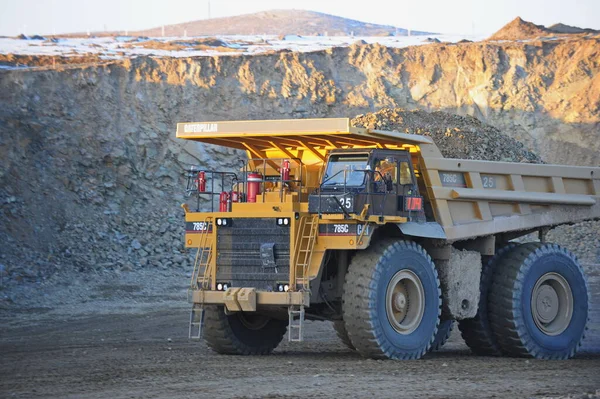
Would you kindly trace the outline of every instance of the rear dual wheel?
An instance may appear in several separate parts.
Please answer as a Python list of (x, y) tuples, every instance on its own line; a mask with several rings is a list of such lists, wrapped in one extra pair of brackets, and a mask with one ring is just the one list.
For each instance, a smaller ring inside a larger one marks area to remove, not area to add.
[(508, 243), (496, 251), (495, 256), (486, 257), (482, 258), (482, 268), (480, 282), (480, 297), (477, 314), (474, 318), (459, 320), (458, 325), (463, 339), (472, 352), (478, 355), (489, 356), (500, 356), (502, 351), (492, 330), (489, 319), (488, 303), (489, 299), (489, 293), (494, 273), (498, 266), (502, 261), (503, 257), (520, 244), (514, 243)]
[(587, 283), (583, 271), (576, 258), (571, 252), (555, 244), (527, 243), (512, 249), (508, 252), (494, 272), (489, 298), (489, 318), (493, 332), (502, 351), (513, 356), (522, 356), (543, 359), (566, 359), (572, 357), (580, 347), (587, 329), (589, 302)]

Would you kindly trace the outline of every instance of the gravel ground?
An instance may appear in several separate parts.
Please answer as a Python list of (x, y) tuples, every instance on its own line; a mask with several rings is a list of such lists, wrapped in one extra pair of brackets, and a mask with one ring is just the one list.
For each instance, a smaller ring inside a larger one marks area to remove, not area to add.
[(216, 355), (202, 342), (188, 341), (187, 336), (188, 313), (185, 301), (185, 280), (174, 274), (152, 296), (147, 293), (153, 283), (137, 286), (126, 278), (106, 284), (99, 283), (88, 289), (92, 299), (78, 306), (73, 303), (51, 309), (45, 307), (0, 313), (0, 397), (30, 398), (35, 397), (86, 398), (179, 397), (242, 398), (269, 397), (463, 397), (600, 397), (600, 265), (587, 265), (590, 286), (593, 293), (590, 329), (584, 347), (574, 359), (567, 361), (541, 361), (524, 359), (479, 357), (471, 354), (456, 331), (441, 351), (427, 355), (423, 360), (402, 362), (367, 360), (348, 350), (337, 339), (330, 322), (307, 322), (305, 343), (296, 344), (283, 343), (271, 357), (243, 357)]

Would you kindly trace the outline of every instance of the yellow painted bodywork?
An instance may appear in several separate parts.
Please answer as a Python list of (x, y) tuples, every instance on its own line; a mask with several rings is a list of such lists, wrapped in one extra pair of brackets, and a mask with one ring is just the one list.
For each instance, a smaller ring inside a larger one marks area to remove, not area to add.
[[(235, 219), (246, 218), (273, 218), (274, 222), (278, 218), (290, 218), (290, 258), (296, 250), (295, 245), (299, 232), (297, 227), (299, 219), (305, 216), (310, 216), (307, 203), (293, 202), (258, 203), (233, 203), (231, 212), (186, 212), (185, 217), (186, 222), (202, 222), (208, 219), (227, 218)], [(326, 250), (354, 250), (367, 248), (374, 228), (372, 226), (368, 234), (360, 235), (331, 236), (317, 235), (313, 253), (309, 275), (311, 279), (317, 276)], [(351, 225), (359, 224), (373, 226), (390, 222), (397, 223), (406, 221), (406, 219), (394, 217), (386, 218), (382, 221), (366, 220), (361, 220), (359, 215), (352, 215), (356, 219), (341, 219), (333, 216), (338, 215), (325, 215), (319, 221), (319, 225), (336, 224), (341, 223)], [(200, 234), (185, 232), (185, 248), (198, 248)], [(216, 238), (219, 227), (215, 224), (211, 233), (206, 233), (213, 246), (216, 247)], [(216, 267), (216, 257), (212, 257), (213, 267)], [(290, 286), (292, 283), (295, 276), (290, 276)], [(215, 290), (216, 280), (211, 284)], [(279, 210), (272, 209), (275, 205)]]
[[(176, 137), (247, 151), (251, 170), (256, 170), (267, 176), (279, 176), (282, 159), (290, 160), (290, 178), (302, 181), (290, 190), (273, 183), (264, 183), (264, 190), (255, 203), (233, 203), (230, 212), (192, 212), (186, 207), (186, 222), (201, 222), (209, 218), (290, 218), (290, 262), (296, 250), (295, 245), (298, 234), (298, 221), (308, 215), (308, 197), (319, 185), (328, 153), (332, 150), (364, 148), (404, 149), (411, 153), (414, 170), (425, 202), (430, 204), (436, 221), (442, 228), (449, 242), (519, 230), (528, 230), (572, 222), (600, 218), (600, 168), (445, 159), (430, 137), (352, 127), (348, 118), (294, 120), (178, 123)], [(376, 225), (388, 223), (401, 224), (408, 220), (400, 217), (387, 217), (382, 220), (375, 216), (369, 216), (367, 207), (359, 214), (353, 214), (349, 220), (342, 215), (321, 215), (318, 225), (342, 223), (371, 226), (370, 233), (359, 236), (317, 236), (308, 272), (310, 280), (316, 278), (327, 250), (354, 250), (367, 248)], [(289, 296), (255, 292), (256, 298), (241, 301), (247, 309), (264, 305), (290, 305)], [(214, 303), (225, 304), (226, 292), (214, 292), (216, 283), (213, 277), (210, 290), (196, 291), (192, 294), (196, 303)], [(451, 187), (441, 182), (440, 173), (458, 174), (464, 178), (464, 185)], [(186, 248), (197, 248), (200, 244), (197, 233), (187, 233), (185, 237)], [(229, 299), (232, 308), (243, 310), (236, 290), (233, 301)], [(207, 236), (215, 249), (218, 225)], [(485, 187), (485, 178), (494, 180), (494, 187)], [(290, 263), (290, 288), (300, 275), (292, 276)], [(215, 271), (217, 256), (212, 256), (211, 267)]]

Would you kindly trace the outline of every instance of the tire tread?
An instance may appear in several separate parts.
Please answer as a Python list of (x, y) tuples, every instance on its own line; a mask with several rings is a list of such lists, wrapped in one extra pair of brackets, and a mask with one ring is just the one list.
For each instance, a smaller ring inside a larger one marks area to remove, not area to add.
[[(381, 359), (392, 358), (400, 360), (419, 359), (430, 349), (439, 325), (439, 317), (441, 313), (441, 290), (438, 275), (431, 258), (421, 246), (411, 241), (399, 241), (391, 239), (374, 242), (368, 249), (358, 252), (354, 257), (346, 275), (343, 303), (343, 316), (350, 341), (356, 349), (362, 356), (375, 359)], [(438, 309), (438, 319), (435, 330), (428, 345), (419, 351), (404, 354), (397, 356), (392, 353), (392, 349), (381, 336), (382, 332), (374, 327), (371, 317), (371, 310), (376, 300), (375, 282), (381, 271), (382, 264), (381, 259), (389, 256), (391, 247), (414, 250), (424, 256), (431, 265), (434, 273), (438, 289), (438, 296), (440, 305)]]
[[(589, 293), (587, 284), (583, 270), (576, 257), (569, 251), (555, 244), (527, 243), (519, 246), (503, 259), (501, 267), (497, 268), (494, 274), (489, 299), (490, 318), (492, 329), (497, 340), (503, 351), (510, 355), (518, 357), (532, 357), (540, 359), (567, 359), (573, 356), (580, 347), (585, 336), (587, 328), (587, 321), (582, 337), (575, 345), (562, 351), (546, 351), (534, 342), (527, 331), (525, 321), (521, 313), (516, 311), (521, 305), (520, 294), (524, 284), (527, 272), (535, 261), (541, 256), (553, 253), (559, 253), (572, 259), (584, 281), (586, 293)], [(587, 299), (589, 302), (589, 294), (587, 294)]]
[(478, 355), (489, 356), (502, 356), (502, 351), (493, 333), (490, 325), (487, 305), (489, 292), (493, 274), (500, 260), (509, 252), (519, 245), (515, 243), (509, 243), (497, 251), (488, 261), (482, 264), (482, 269), (480, 281), (480, 289), (481, 295), (477, 314), (474, 318), (461, 320), (457, 323), (463, 339), (472, 352)]
[(287, 329), (286, 323), (282, 322), (276, 322), (272, 328), (278, 328), (279, 331), (275, 339), (270, 340), (265, 338), (260, 346), (250, 346), (243, 343), (235, 334), (228, 321), (228, 317), (221, 308), (214, 306), (207, 306), (205, 309), (203, 337), (208, 346), (217, 353), (235, 355), (268, 355), (277, 347), (283, 338)]

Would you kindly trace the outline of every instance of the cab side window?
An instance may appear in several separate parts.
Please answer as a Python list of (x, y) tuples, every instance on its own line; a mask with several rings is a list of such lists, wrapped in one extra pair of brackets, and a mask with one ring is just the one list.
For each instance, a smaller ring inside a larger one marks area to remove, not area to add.
[(378, 159), (375, 163), (374, 182), (380, 182), (382, 188), (377, 191), (388, 191), (386, 192), (394, 191), (394, 186), (397, 182), (398, 174), (398, 164), (396, 160), (390, 159)]
[(413, 184), (412, 175), (410, 166), (408, 162), (404, 161), (400, 163), (400, 184), (403, 185)]
[(397, 183), (397, 162), (384, 159), (376, 160), (375, 167), (375, 172), (374, 177), (375, 181), (381, 180), (382, 178), (385, 180), (390, 180), (393, 184)]

